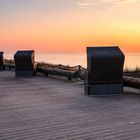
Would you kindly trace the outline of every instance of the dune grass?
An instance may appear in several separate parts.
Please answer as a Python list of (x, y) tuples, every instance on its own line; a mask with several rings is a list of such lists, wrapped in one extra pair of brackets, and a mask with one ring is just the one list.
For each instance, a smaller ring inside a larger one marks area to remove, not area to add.
[(124, 74), (125, 76), (129, 76), (137, 78), (140, 78), (140, 67), (136, 67), (135, 69), (131, 69), (127, 68), (124, 70)]

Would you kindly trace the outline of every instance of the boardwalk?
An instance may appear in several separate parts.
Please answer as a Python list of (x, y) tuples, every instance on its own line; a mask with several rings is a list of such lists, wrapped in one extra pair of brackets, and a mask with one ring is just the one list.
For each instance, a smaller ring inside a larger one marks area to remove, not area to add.
[(14, 72), (8, 71), (0, 72), (0, 140), (140, 140), (140, 96), (136, 94), (127, 94), (123, 96), (103, 97), (90, 97), (83, 95), (83, 83), (74, 81), (73, 82), (69, 82), (66, 80), (51, 78), (38, 77), (25, 79), (23, 78), (14, 78)]

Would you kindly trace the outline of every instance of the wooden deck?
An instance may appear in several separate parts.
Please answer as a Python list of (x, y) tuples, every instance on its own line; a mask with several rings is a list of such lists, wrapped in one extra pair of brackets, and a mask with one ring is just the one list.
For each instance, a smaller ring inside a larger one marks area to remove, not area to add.
[(53, 78), (36, 77), (32, 78), (15, 78), (14, 72), (10, 71), (0, 72), (0, 140), (140, 140), (140, 95), (134, 94), (126, 94), (123, 96), (101, 97), (91, 97), (83, 95), (83, 83), (75, 81), (69, 82), (65, 80)]

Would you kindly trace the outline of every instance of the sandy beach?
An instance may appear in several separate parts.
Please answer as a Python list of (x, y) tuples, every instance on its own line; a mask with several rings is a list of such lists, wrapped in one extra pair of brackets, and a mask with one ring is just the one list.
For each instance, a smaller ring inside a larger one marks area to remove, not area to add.
[(33, 78), (15, 78), (15, 74), (14, 71), (4, 71), (0, 73), (0, 139), (3, 140), (63, 140), (78, 139), (83, 140), (89, 140), (93, 139), (102, 140), (102, 139), (109, 140), (116, 140), (133, 139), (138, 140), (140, 137), (140, 101), (139, 103), (140, 97), (138, 94), (134, 94), (133, 92), (137, 93), (140, 91), (130, 88), (125, 88), (125, 95), (121, 96), (95, 97), (87, 96), (83, 94), (83, 82), (79, 81), (74, 81), (70, 82), (65, 79), (60, 79), (53, 77), (45, 77), (37, 76)]

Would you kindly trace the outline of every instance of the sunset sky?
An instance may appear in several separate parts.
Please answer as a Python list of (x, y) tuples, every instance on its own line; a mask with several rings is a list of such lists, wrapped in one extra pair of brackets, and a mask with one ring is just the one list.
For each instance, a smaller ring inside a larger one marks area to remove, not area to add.
[(128, 52), (140, 52), (140, 0), (0, 0), (0, 48), (2, 51), (11, 52), (21, 49), (33, 49), (38, 52), (63, 53), (71, 53), (84, 52), (87, 46), (119, 45), (123, 51)]

